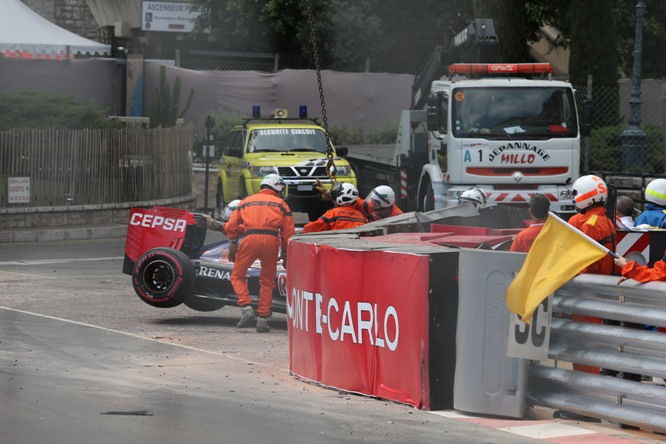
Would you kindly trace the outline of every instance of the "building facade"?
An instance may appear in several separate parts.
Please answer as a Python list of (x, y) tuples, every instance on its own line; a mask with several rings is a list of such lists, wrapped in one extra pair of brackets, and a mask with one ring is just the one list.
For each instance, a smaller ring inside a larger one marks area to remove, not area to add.
[(98, 26), (95, 19), (92, 14), (86, 0), (22, 0), (25, 4), (45, 18), (59, 26), (83, 37), (99, 41)]

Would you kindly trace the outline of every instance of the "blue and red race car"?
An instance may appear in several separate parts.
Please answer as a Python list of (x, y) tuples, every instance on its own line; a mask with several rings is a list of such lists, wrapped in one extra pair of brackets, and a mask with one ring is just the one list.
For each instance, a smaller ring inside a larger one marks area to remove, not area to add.
[[(204, 245), (207, 229), (202, 215), (179, 209), (164, 207), (154, 207), (149, 209), (135, 208), (131, 210), (126, 243), (123, 273), (131, 275), (133, 286), (138, 296), (146, 303), (156, 307), (173, 307), (183, 304), (197, 311), (213, 311), (228, 305), (237, 306), (237, 297), (229, 280), (234, 265), (227, 260), (228, 241)], [(423, 242), (425, 238), (438, 237), (437, 244), (454, 248), (509, 249), (512, 237), (519, 229), (492, 229), (487, 226), (492, 221), (492, 226), (505, 227), (518, 226), (525, 217), (525, 210), (516, 209), (510, 210), (500, 206), (480, 210), (482, 215), (469, 204), (425, 213), (407, 213), (367, 224), (352, 230), (354, 235), (379, 242), (406, 243)], [(272, 306), (273, 311), (287, 313), (287, 271), (278, 263)], [(258, 300), (260, 263), (256, 262), (247, 272), (250, 293), (255, 307)], [(324, 233), (312, 233), (312, 235), (327, 235)]]
[[(133, 208), (130, 213), (123, 268), (123, 273), (131, 275), (134, 290), (143, 301), (152, 306), (166, 308), (183, 304), (197, 311), (211, 311), (219, 309), (226, 305), (237, 305), (237, 297), (232, 288), (230, 277), (233, 266), (227, 259), (228, 241), (223, 241), (204, 246), (207, 228), (201, 216), (185, 210), (163, 207), (154, 207), (149, 209)], [(278, 264), (272, 307), (273, 311), (284, 313), (286, 309), (286, 270)], [(255, 306), (258, 298), (260, 265), (257, 261), (247, 272), (250, 293)]]

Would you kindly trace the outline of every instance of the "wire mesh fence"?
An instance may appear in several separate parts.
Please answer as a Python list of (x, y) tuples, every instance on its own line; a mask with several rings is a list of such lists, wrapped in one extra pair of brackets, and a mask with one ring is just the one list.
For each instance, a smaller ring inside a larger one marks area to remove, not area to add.
[(59, 129), (18, 129), (0, 132), (0, 176), (7, 179), (0, 182), (0, 207), (11, 208), (119, 203), (185, 196), (191, 194), (192, 184), (191, 152), (192, 146), (192, 126), (188, 125), (169, 128), (144, 129), (139, 128), (75, 130)]
[(181, 55), (179, 62), (179, 66), (183, 68), (195, 70), (229, 70), (271, 72), (275, 71), (275, 56), (271, 54), (257, 53), (245, 53), (221, 51), (189, 51)]
[[(665, 175), (664, 153), (666, 149), (664, 144), (666, 127), (664, 120), (666, 115), (664, 89), (661, 81), (653, 80), (646, 80), (642, 82), (639, 104), (631, 95), (631, 81), (621, 81), (618, 88), (595, 87), (589, 92), (585, 86), (576, 88), (580, 104), (588, 94), (592, 104), (592, 124), (590, 138), (582, 142), (581, 172), (586, 173), (594, 172), (639, 174), (650, 175)], [(632, 109), (630, 104), (632, 99), (637, 106)], [(631, 112), (641, 111), (632, 117)]]

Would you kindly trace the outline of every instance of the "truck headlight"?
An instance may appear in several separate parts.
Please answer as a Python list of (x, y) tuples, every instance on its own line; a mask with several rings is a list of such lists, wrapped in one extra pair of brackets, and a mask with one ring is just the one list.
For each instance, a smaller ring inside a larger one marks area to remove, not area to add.
[(262, 177), (267, 175), (270, 174), (277, 174), (277, 168), (272, 166), (259, 166), (257, 167), (252, 167), (251, 169), (253, 176), (258, 176)]
[(352, 171), (350, 166), (341, 166), (335, 165), (336, 171), (336, 176), (351, 176), (351, 171)]
[(569, 190), (561, 190), (559, 193), (559, 199), (560, 201), (565, 200), (573, 200), (573, 198)]

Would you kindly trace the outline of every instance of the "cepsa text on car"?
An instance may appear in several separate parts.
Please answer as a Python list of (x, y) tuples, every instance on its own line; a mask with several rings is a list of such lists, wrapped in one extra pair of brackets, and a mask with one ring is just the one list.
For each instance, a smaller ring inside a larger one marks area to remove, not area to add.
[(350, 340), (355, 344), (363, 344), (365, 336), (371, 345), (380, 348), (387, 348), (391, 351), (395, 351), (398, 347), (399, 335), (399, 324), (398, 313), (394, 306), (389, 305), (385, 309), (369, 302), (351, 302), (347, 300), (341, 305), (335, 297), (326, 298), (322, 294), (310, 291), (292, 288), (291, 298), (287, 297), (287, 313), (291, 321), (293, 328), (308, 332), (310, 328), (310, 316), (314, 316), (315, 334), (327, 334), (332, 341), (341, 341)]
[(151, 228), (160, 228), (166, 231), (185, 232), (187, 227), (187, 221), (183, 219), (178, 219), (167, 217), (167, 218), (157, 215), (134, 213), (129, 221), (130, 225), (141, 226)]

